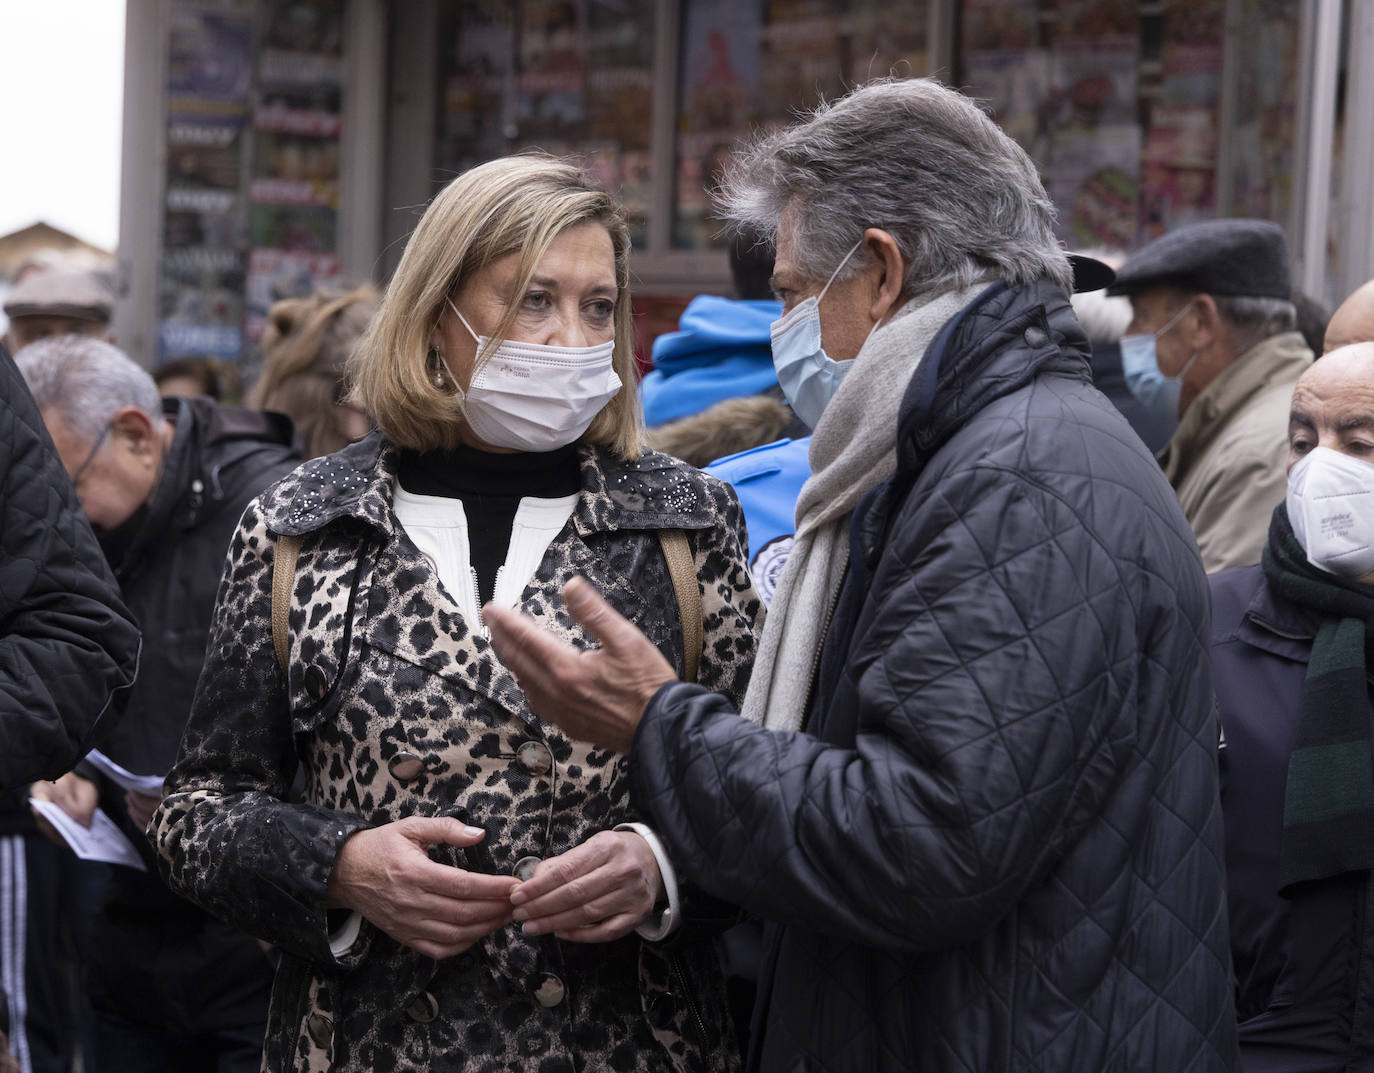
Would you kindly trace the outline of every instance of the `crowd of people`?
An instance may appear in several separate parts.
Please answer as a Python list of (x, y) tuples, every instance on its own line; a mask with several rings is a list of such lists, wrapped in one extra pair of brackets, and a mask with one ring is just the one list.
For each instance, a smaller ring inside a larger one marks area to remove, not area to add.
[[(1284, 232), (1266, 221), (1229, 219), (1186, 225), (1134, 251), (1065, 252), (1034, 162), (971, 101), (931, 79), (879, 80), (737, 150), (717, 196), (733, 228), (735, 297), (699, 296), (653, 348), (654, 368), (640, 384), (632, 344), (630, 234), (621, 205), (574, 162), (531, 153), (486, 162), (455, 178), (430, 203), (387, 286), (283, 300), (273, 309), (250, 409), (222, 404), (219, 370), (200, 362), (149, 371), (117, 347), (109, 288), (89, 272), (42, 271), (12, 290), (0, 374), (0, 959), (6, 1068), (31, 1073), (370, 1071), (1216, 1071), (1332, 1073), (1374, 1064), (1369, 1004), (1374, 893), (1374, 280), (1330, 316), (1292, 287)], [(119, 831), (132, 847), (121, 864), (78, 860), (61, 831), (68, 824)]]

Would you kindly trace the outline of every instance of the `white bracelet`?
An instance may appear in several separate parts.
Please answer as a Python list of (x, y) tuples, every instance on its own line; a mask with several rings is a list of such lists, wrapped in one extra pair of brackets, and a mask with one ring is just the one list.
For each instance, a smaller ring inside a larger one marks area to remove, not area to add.
[(653, 830), (644, 823), (631, 822), (617, 825), (615, 831), (631, 831), (641, 836), (648, 844), (655, 857), (661, 874), (668, 905), (658, 916), (656, 920), (645, 922), (634, 929), (640, 937), (649, 941), (659, 941), (671, 935), (680, 926), (680, 908), (678, 887), (674, 870), (663, 845)]

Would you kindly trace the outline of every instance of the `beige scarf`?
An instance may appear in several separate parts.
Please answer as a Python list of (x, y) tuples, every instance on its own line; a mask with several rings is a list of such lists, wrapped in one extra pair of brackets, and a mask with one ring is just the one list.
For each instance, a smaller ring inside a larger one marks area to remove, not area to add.
[(850, 515), (866, 493), (895, 472), (897, 426), (901, 399), (924, 353), (942, 326), (987, 286), (983, 282), (965, 290), (920, 296), (909, 301), (865, 343), (815, 428), (809, 452), (812, 474), (801, 490), (797, 504), (795, 540), (770, 604), (742, 715), (770, 729), (800, 730), (829, 619), (847, 568)]

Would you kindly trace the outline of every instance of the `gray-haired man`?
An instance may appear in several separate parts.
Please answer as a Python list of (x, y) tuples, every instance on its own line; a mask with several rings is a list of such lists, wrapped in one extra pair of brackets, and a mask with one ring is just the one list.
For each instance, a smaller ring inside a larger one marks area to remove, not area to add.
[[(204, 657), (215, 596), (232, 532), (249, 500), (297, 465), (290, 422), (281, 415), (229, 409), (205, 399), (160, 399), (153, 377), (108, 342), (67, 334), (33, 343), (16, 358), (127, 603), (144, 632), (143, 663), (123, 721), (100, 746), (113, 760), (139, 775), (165, 775), (175, 757)], [(272, 968), (257, 943), (172, 894), (158, 877), (142, 832), (157, 799), (74, 773), (32, 790), (88, 822), (99, 790), (105, 810), (145, 852), (150, 871), (113, 867), (84, 973), (93, 1009), (92, 1045), (102, 1073), (151, 1073), (172, 1068), (192, 1073), (255, 1073), (259, 1066)]]
[[(514, 612), (486, 609), (494, 643), (538, 711), (578, 736), (627, 751), (636, 798), (695, 882), (773, 922), (756, 1021), (753, 1066), (767, 1071), (1230, 1070), (1236, 1058), (1207, 639), (1207, 590), (1194, 542), (1167, 481), (1127, 424), (1089, 382), (1088, 345), (1068, 305), (1069, 265), (1052, 236), (1052, 211), (1030, 159), (968, 100), (928, 79), (870, 85), (748, 150), (726, 178), (725, 206), (732, 217), (776, 236), (775, 284), (786, 308), (773, 333), (780, 380), (798, 411), (819, 409), (793, 553), (776, 591), (741, 720), (721, 697), (678, 681), (650, 644), (583, 585), (569, 584), (569, 608), (602, 643), (594, 652), (562, 647)], [(552, 869), (517, 890), (518, 916), (557, 928), (573, 898)]]

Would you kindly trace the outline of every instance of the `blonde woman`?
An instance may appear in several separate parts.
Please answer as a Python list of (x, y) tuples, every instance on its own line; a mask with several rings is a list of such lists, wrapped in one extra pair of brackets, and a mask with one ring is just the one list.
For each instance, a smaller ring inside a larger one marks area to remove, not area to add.
[[(266, 1070), (727, 1070), (738, 1066), (705, 920), (710, 906), (680, 881), (634, 805), (624, 756), (571, 739), (534, 715), (483, 634), (482, 605), (517, 606), (581, 647), (593, 642), (567, 615), (558, 593), (579, 574), (650, 635), (680, 673), (685, 664), (682, 623), (659, 530), (685, 531), (698, 577), (703, 631), (698, 681), (739, 698), (747, 681), (758, 604), (744, 565), (741, 514), (728, 488), (673, 459), (644, 450), (632, 370), (627, 230), (618, 206), (573, 165), (525, 155), (486, 163), (451, 182), (425, 212), (353, 365), (354, 395), (379, 430), (363, 441), (304, 466), (249, 507), (233, 544), (192, 721), (151, 830), (172, 887), (281, 950), (265, 1056)], [(285, 674), (273, 649), (273, 563), (282, 535), (301, 538), (290, 586)], [(558, 880), (553, 892), (514, 909), (510, 894), (533, 875)], [(287, 800), (298, 762), (306, 773), (303, 803)]]

